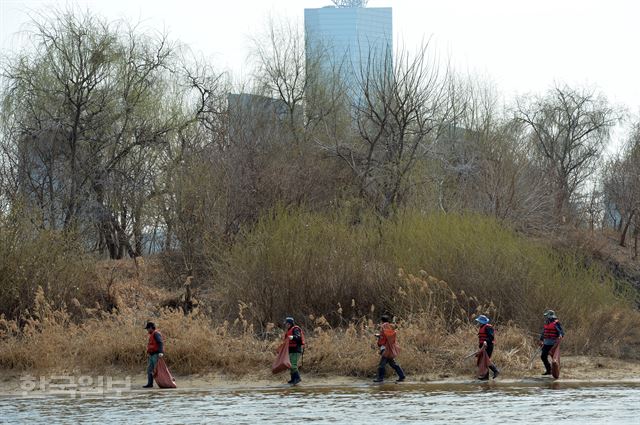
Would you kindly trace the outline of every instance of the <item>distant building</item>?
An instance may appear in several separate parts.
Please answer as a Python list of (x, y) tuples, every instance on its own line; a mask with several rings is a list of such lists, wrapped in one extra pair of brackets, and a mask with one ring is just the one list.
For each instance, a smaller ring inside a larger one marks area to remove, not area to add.
[(616, 203), (609, 199), (608, 195), (609, 194), (605, 193), (604, 206), (603, 226), (611, 228), (618, 230), (621, 230), (623, 222), (622, 214)]
[(53, 124), (48, 126), (44, 124), (43, 128), (23, 137), (19, 144), (20, 150), (18, 169), (18, 178), (20, 193), (28, 207), (39, 208), (42, 212), (43, 225), (55, 229), (63, 228), (65, 213), (65, 194), (70, 186), (71, 178), (68, 165), (70, 156), (70, 147), (61, 128)]
[(305, 9), (305, 28), (307, 64), (308, 70), (310, 59), (321, 58), (318, 72), (324, 75), (331, 74), (336, 70), (349, 89), (357, 91), (363, 72), (369, 72), (369, 76), (379, 75), (392, 69), (392, 8), (369, 8), (358, 6), (359, 2), (351, 2), (352, 6), (344, 7), (329, 6), (313, 9)]
[[(282, 125), (289, 122), (290, 112), (287, 104), (281, 100), (259, 95), (244, 93), (237, 94), (229, 93), (227, 97), (229, 116), (229, 136), (231, 141), (249, 143), (263, 143), (274, 138), (282, 139), (283, 134), (280, 130)], [(297, 121), (301, 116), (301, 111), (296, 111), (293, 116)]]
[(259, 95), (245, 93), (235, 94), (230, 92), (227, 96), (228, 105), (230, 111), (237, 112), (244, 114), (248, 114), (255, 117), (257, 114), (261, 118), (282, 120), (286, 118), (289, 112), (286, 102), (281, 100)]

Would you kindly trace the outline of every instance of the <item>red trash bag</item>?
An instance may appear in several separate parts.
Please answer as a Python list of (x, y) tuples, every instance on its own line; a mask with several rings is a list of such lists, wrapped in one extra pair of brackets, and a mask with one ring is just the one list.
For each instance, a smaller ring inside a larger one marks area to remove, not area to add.
[(290, 369), (291, 365), (289, 358), (289, 345), (288, 340), (284, 340), (278, 349), (277, 355), (272, 365), (272, 373), (277, 374)]
[(153, 376), (156, 382), (160, 388), (176, 388), (175, 380), (171, 374), (165, 362), (163, 357), (159, 357), (158, 361), (154, 370)]
[(482, 347), (476, 355), (477, 359), (478, 374), (478, 378), (483, 378), (488, 374), (489, 370), (489, 366), (491, 365), (491, 361), (489, 356), (486, 351), (485, 347)]
[(386, 340), (385, 347), (385, 351), (382, 353), (383, 357), (390, 359), (396, 358), (399, 354), (400, 348), (397, 342), (396, 335), (396, 330), (389, 328), (383, 330), (383, 334)]
[(559, 341), (551, 348), (550, 352), (551, 358), (551, 368), (552, 376), (556, 379), (558, 379), (560, 375), (560, 351), (559, 347), (560, 343)]

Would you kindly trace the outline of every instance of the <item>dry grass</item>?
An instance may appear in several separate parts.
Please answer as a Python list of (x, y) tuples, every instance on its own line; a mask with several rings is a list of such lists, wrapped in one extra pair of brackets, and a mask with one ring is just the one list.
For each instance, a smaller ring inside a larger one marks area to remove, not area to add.
[[(146, 333), (142, 326), (147, 317), (133, 310), (122, 311), (90, 319), (81, 324), (72, 323), (65, 312), (51, 310), (46, 304), (42, 306), (43, 317), (29, 322), (22, 333), (7, 332), (12, 322), (0, 321), (3, 336), (0, 346), (0, 367), (22, 370), (38, 370), (55, 369), (96, 371), (114, 367), (123, 370), (140, 370), (145, 362)], [(262, 373), (268, 371), (282, 332), (274, 327), (266, 334), (256, 335), (251, 325), (241, 318), (233, 322), (218, 323), (199, 313), (185, 315), (178, 311), (164, 310), (156, 319), (165, 338), (167, 357), (174, 371), (182, 374), (205, 373), (219, 373), (237, 376)], [(304, 358), (304, 372), (322, 375), (365, 376), (373, 374), (378, 360), (375, 348), (374, 323), (367, 319), (348, 323), (345, 327), (331, 328), (323, 317), (310, 319), (318, 326), (307, 330), (307, 351)], [(451, 334), (441, 324), (422, 315), (398, 323), (402, 348), (401, 363), (408, 373), (424, 375), (450, 373), (463, 373), (470, 368), (459, 360), (474, 348), (476, 329), (467, 323)], [(520, 330), (511, 326), (497, 328), (502, 339), (495, 359), (502, 366), (524, 364), (533, 348), (532, 341)]]
[[(220, 322), (198, 311), (185, 315), (182, 311), (165, 309), (152, 312), (141, 307), (147, 302), (122, 295), (142, 291), (138, 283), (125, 279), (126, 284), (114, 284), (114, 295), (122, 304), (110, 313), (100, 309), (85, 309), (86, 319), (80, 323), (73, 321), (67, 311), (53, 308), (39, 289), (34, 302), (34, 314), (21, 331), (14, 321), (0, 320), (0, 368), (22, 370), (108, 370), (139, 371), (145, 366), (147, 333), (143, 328), (146, 320), (154, 319), (165, 337), (167, 358), (173, 370), (180, 374), (213, 373), (234, 376), (267, 376), (282, 331), (270, 323), (259, 333), (247, 318), (249, 314), (247, 305), (239, 306), (239, 316), (234, 320)], [(416, 298), (414, 291), (426, 291), (431, 293), (420, 306), (413, 306), (417, 313), (397, 319), (402, 352), (399, 361), (410, 375), (438, 378), (468, 374), (473, 370), (472, 359), (463, 363), (462, 358), (475, 349), (477, 329), (471, 323), (464, 307), (474, 300), (462, 294), (454, 294), (447, 283), (425, 274), (421, 277), (401, 274), (404, 285), (398, 288), (399, 300)], [(378, 315), (373, 306), (368, 317), (344, 319), (342, 325), (333, 327), (324, 316), (299, 318), (304, 322), (307, 336), (307, 351), (304, 357), (304, 372), (317, 375), (331, 375), (363, 377), (374, 373), (378, 359), (375, 347), (375, 324), (370, 318)], [(535, 350), (536, 335), (511, 323), (497, 323), (497, 345), (493, 360), (504, 370), (525, 370)], [(618, 330), (629, 335), (613, 344), (614, 353), (603, 350), (602, 354), (623, 354), (621, 348), (637, 342), (639, 337), (630, 327), (620, 328), (626, 316), (621, 312), (619, 317), (612, 317), (610, 324), (602, 320), (603, 328), (594, 331), (615, 334)], [(579, 353), (588, 338), (586, 329), (570, 329), (565, 345), (569, 352)], [(159, 302), (164, 294), (147, 289), (150, 297), (155, 296)], [(477, 305), (477, 311), (490, 312), (492, 307)], [(336, 316), (342, 315), (342, 308), (337, 306)]]

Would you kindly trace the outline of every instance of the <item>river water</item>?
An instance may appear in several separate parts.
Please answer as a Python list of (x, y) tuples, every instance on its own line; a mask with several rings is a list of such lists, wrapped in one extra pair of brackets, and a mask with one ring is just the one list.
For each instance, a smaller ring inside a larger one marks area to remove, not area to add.
[(626, 384), (584, 384), (559, 382), (427, 384), (407, 383), (376, 386), (367, 384), (334, 387), (310, 386), (239, 389), (212, 389), (134, 390), (118, 396), (86, 397), (49, 396), (31, 397), (0, 396), (0, 422), (22, 424), (40, 423), (97, 424), (111, 423), (242, 424), (346, 423), (351, 424), (419, 423), (440, 424), (640, 424), (640, 383)]

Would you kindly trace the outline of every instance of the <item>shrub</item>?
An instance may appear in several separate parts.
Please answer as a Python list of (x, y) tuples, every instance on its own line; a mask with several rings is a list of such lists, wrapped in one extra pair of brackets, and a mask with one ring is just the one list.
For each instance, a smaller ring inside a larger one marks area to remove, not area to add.
[(397, 280), (394, 269), (378, 261), (377, 256), (379, 235), (375, 226), (351, 226), (344, 215), (329, 216), (296, 210), (277, 209), (263, 217), (251, 231), (233, 247), (221, 273), (222, 291), (225, 297), (223, 312), (227, 316), (235, 314), (235, 308), (240, 302), (250, 305), (251, 318), (255, 323), (264, 325), (269, 322), (278, 321), (286, 315), (305, 317), (310, 313), (326, 315), (333, 323), (340, 323), (344, 318), (359, 317), (368, 312), (371, 305), (380, 305), (381, 300), (376, 297), (394, 286), (389, 283)]
[(44, 230), (23, 211), (15, 211), (5, 216), (0, 215), (0, 313), (9, 318), (27, 317), (32, 308), (38, 286), (42, 288), (45, 297), (57, 308), (72, 303), (74, 299), (92, 301), (98, 296), (94, 287), (95, 277), (92, 259), (83, 253), (84, 249), (72, 232)]
[[(367, 215), (356, 224), (347, 214), (319, 214), (297, 209), (287, 210), (280, 208), (267, 215), (233, 247), (222, 269), (222, 314), (229, 318), (240, 303), (250, 306), (252, 323), (260, 325), (279, 320), (290, 313), (304, 319), (307, 315), (325, 316), (334, 326), (359, 317), (375, 318), (381, 311), (388, 311), (403, 319), (418, 313), (427, 313), (446, 321), (451, 331), (474, 315), (482, 312), (490, 314), (497, 323), (511, 321), (528, 331), (534, 340), (543, 323), (542, 312), (548, 308), (556, 309), (570, 336), (573, 330), (593, 321), (594, 311), (632, 311), (629, 300), (616, 289), (620, 284), (598, 264), (587, 265), (580, 252), (559, 251), (540, 242), (529, 240), (491, 218), (469, 214), (424, 214), (410, 210), (401, 212), (396, 219), (379, 222)], [(586, 334), (573, 335), (595, 350), (595, 340), (586, 341)]]

